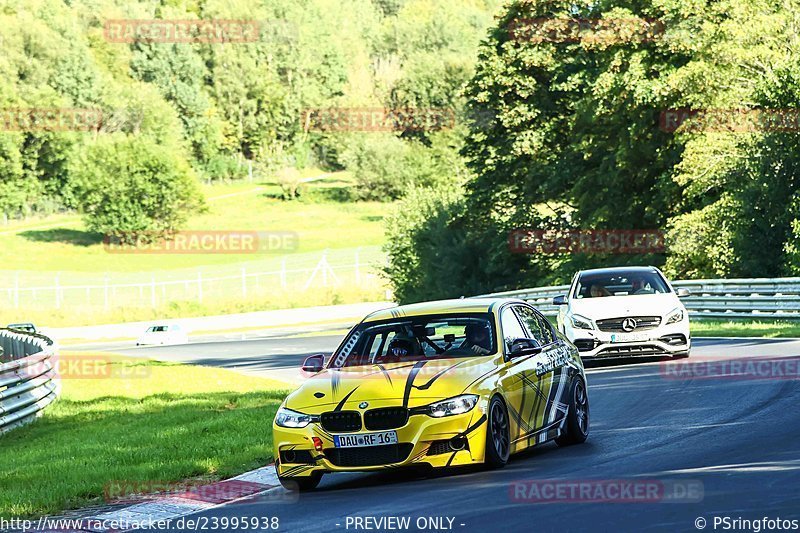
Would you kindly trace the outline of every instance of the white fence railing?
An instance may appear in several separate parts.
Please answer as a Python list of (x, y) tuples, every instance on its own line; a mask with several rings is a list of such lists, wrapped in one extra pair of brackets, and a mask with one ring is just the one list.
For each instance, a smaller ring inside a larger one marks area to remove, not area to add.
[(377, 271), (386, 258), (376, 246), (358, 250), (349, 249), (275, 257), (245, 263), (210, 265), (192, 269), (165, 270), (141, 273), (45, 272), (16, 272), (0, 271), (0, 309), (63, 309), (86, 308), (109, 309), (118, 306), (156, 308), (170, 302), (188, 301), (202, 303), (234, 298), (243, 300), (263, 297), (279, 291), (295, 292), (338, 287), (377, 287), (381, 284)]
[[(681, 299), (693, 319), (707, 318), (711, 319), (730, 318), (763, 318), (800, 319), (800, 278), (752, 278), (748, 279), (722, 279), (686, 280), (671, 282), (674, 288), (687, 288), (692, 294)], [(495, 293), (486, 296), (501, 296), (519, 298), (530, 302), (546, 315), (556, 315), (558, 310), (552, 303), (553, 297), (566, 293), (569, 285), (561, 285)]]
[(31, 421), (56, 399), (60, 391), (60, 385), (55, 366), (55, 345), (50, 339), (41, 335), (33, 335), (13, 330), (0, 329), (0, 405), (0, 433), (4, 433), (18, 426)]

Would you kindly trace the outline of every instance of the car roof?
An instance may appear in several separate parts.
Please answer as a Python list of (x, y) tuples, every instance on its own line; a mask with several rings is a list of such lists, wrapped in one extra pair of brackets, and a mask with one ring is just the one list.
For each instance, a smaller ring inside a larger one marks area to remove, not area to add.
[(382, 309), (374, 312), (365, 317), (364, 322), (372, 322), (407, 316), (414, 316), (453, 313), (485, 313), (490, 312), (497, 306), (507, 302), (526, 303), (518, 299), (488, 297), (486, 298), (468, 298), (444, 300), (416, 303)]
[(625, 274), (644, 273), (657, 272), (656, 268), (652, 266), (623, 266), (619, 267), (611, 267), (592, 269), (584, 270), (580, 271), (580, 275), (591, 274), (589, 275), (600, 274)]

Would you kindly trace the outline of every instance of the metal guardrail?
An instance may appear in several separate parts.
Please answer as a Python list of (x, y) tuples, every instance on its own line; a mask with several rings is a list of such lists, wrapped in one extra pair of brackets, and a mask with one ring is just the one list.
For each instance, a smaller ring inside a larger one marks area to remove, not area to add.
[(6, 329), (0, 329), (0, 403), (0, 434), (34, 420), (42, 411), (55, 400), (60, 392), (60, 382), (55, 369), (56, 350), (53, 341), (44, 336)]
[[(713, 279), (695, 280), (683, 280), (672, 282), (674, 288), (687, 288), (692, 294), (681, 299), (693, 319), (752, 318), (800, 319), (800, 277), (786, 278)], [(520, 298), (527, 301), (535, 306), (546, 315), (555, 316), (558, 310), (552, 303), (552, 298), (561, 294), (566, 294), (569, 285), (561, 285), (495, 293), (483, 296), (495, 296)]]

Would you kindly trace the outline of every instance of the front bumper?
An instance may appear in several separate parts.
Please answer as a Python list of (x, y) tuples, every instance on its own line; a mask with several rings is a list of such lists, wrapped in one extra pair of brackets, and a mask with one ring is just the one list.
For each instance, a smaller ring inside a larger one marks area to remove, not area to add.
[(575, 328), (570, 325), (565, 325), (565, 335), (578, 347), (581, 358), (586, 359), (601, 359), (621, 357), (635, 357), (676, 356), (688, 354), (691, 348), (691, 339), (688, 320), (683, 321), (629, 334)]
[[(395, 429), (398, 439), (398, 445), (383, 445), (355, 448), (334, 448), (333, 435), (349, 435), (363, 433), (375, 433), (365, 430), (354, 432), (328, 432), (318, 423), (313, 423), (304, 428), (284, 428), (273, 424), (273, 437), (275, 445), (276, 469), (279, 476), (284, 478), (309, 476), (318, 472), (371, 471), (422, 464), (441, 467), (483, 463), (486, 441), (486, 430), (485, 401), (481, 400), (475, 408), (464, 414), (441, 418), (435, 418), (424, 415), (412, 415), (404, 426)], [(460, 451), (453, 451), (447, 444), (453, 439), (464, 446)], [(392, 403), (370, 402), (372, 407), (391, 407)], [(313, 437), (322, 441), (322, 450), (315, 450)]]

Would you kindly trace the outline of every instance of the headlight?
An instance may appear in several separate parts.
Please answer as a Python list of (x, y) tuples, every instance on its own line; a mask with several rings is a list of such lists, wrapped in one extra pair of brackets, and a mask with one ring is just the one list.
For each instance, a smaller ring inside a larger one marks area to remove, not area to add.
[(682, 321), (684, 317), (684, 312), (682, 308), (677, 308), (669, 312), (665, 323), (670, 324)]
[(594, 329), (593, 325), (591, 320), (583, 316), (575, 314), (576, 315), (571, 315), (570, 319), (573, 326), (574, 327), (582, 329), (590, 329), (588, 330)]
[(315, 417), (290, 410), (284, 407), (280, 407), (276, 415), (275, 420), (277, 426), (291, 428), (301, 428), (305, 427), (315, 419)]
[(438, 402), (429, 405), (429, 416), (438, 418), (466, 413), (474, 408), (479, 398), (477, 395), (468, 394), (459, 396)]

